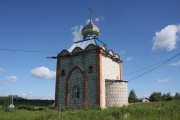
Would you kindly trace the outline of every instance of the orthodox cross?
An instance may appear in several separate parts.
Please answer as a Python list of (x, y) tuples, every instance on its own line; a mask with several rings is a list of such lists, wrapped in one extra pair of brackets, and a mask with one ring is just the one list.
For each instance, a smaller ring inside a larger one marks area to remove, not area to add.
[(90, 20), (92, 20), (92, 8), (90, 6), (89, 9)]

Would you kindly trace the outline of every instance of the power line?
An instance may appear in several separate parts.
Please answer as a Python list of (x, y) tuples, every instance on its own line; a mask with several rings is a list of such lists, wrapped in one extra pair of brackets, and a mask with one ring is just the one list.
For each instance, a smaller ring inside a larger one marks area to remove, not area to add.
[(164, 62), (153, 68), (145, 72), (144, 73), (132, 78), (128, 80), (128, 82), (138, 78), (156, 69), (167, 63), (175, 58), (180, 55), (180, 53), (179, 53), (174, 56), (170, 58)]
[(152, 65), (142, 68), (138, 70), (133, 71), (126, 73), (122, 74), (124, 75), (127, 75), (136, 73), (150, 68), (155, 67), (159, 65), (165, 61), (170, 59), (169, 58), (167, 59)]
[(158, 52), (154, 53), (150, 52), (138, 53), (125, 53), (119, 54), (123, 56), (124, 55), (128, 56), (133, 55), (150, 55), (163, 54), (168, 54), (179, 53), (180, 51), (175, 51), (171, 52)]
[[(133, 74), (133, 73), (141, 71), (149, 68), (154, 67), (154, 68), (151, 69), (145, 72), (144, 73), (130, 79), (127, 81), (131, 81), (144, 75), (160, 67), (168, 62), (172, 60), (178, 56), (180, 55), (180, 51), (179, 53), (172, 57), (164, 61), (161, 61), (160, 63), (150, 66), (146, 67), (142, 69), (127, 73), (126, 73), (123, 75), (128, 74)], [(42, 51), (27, 50), (13, 49), (4, 49), (0, 48), (0, 51), (4, 51), (17, 52), (22, 52), (37, 53), (58, 53), (56, 52)], [(143, 54), (161, 54), (166, 52), (162, 52), (160, 53), (140, 53)], [(177, 52), (179, 51), (174, 51)], [(138, 54), (140, 54), (139, 52)], [(157, 66), (155, 67), (153, 66)]]
[(15, 52), (22, 52), (35, 53), (56, 53), (57, 55), (57, 52), (52, 52), (46, 51), (42, 51), (36, 50), (38, 51), (33, 50), (29, 50), (17, 49), (1, 49), (0, 47), (0, 51), (4, 51)]
[[(56, 54), (59, 52), (47, 51), (35, 50), (31, 50), (17, 49), (12, 49), (4, 48), (0, 48), (0, 51), (4, 51), (15, 52), (21, 52), (36, 53), (56, 53)], [(166, 54), (179, 53), (180, 51), (175, 51), (173, 52), (162, 52), (154, 53), (148, 52), (150, 53), (146, 52), (148, 53), (127, 53), (119, 54), (123, 56), (123, 55), (127, 56), (132, 55), (148, 55), (153, 54), (151, 55), (155, 54), (153, 55), (160, 54)]]

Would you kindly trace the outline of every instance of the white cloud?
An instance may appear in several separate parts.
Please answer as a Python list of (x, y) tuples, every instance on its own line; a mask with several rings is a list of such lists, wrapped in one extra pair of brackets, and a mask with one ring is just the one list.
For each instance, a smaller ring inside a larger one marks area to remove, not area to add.
[(2, 93), (5, 93), (9, 91), (5, 89), (0, 89), (1, 94)]
[(87, 19), (86, 22), (86, 26), (90, 21), (90, 19)]
[(94, 19), (96, 20), (94, 21), (99, 22), (100, 20), (100, 18), (98, 17)]
[(3, 72), (4, 71), (3, 68), (0, 68), (0, 72)]
[(164, 80), (158, 79), (157, 83), (158, 81), (158, 84), (165, 83), (170, 81), (170, 79), (162, 79)]
[(119, 54), (121, 55), (127, 53), (123, 50), (121, 50)]
[[(2, 95), (5, 96), (8, 92), (9, 94), (9, 90), (5, 89), (0, 89), (1, 96)], [(3, 95), (3, 94), (4, 94), (5, 95)]]
[(97, 22), (103, 21), (104, 19), (104, 17), (102, 16), (98, 17), (96, 17), (95, 20)]
[[(103, 16), (99, 16), (101, 17), (96, 17), (93, 21), (97, 22), (104, 21), (105, 20)], [(87, 19), (86, 22), (86, 26), (90, 21), (90, 19)]]
[(180, 66), (180, 61), (179, 61), (175, 63), (171, 63), (170, 66)]
[(83, 25), (79, 25), (81, 26), (76, 26), (72, 28), (71, 28), (73, 36), (73, 41), (76, 42), (82, 40), (82, 36), (81, 31), (83, 27)]
[(0, 85), (7, 85), (9, 83), (7, 81), (3, 80), (1, 82), (0, 80)]
[(31, 93), (33, 92), (27, 92), (29, 93), (25, 93), (18, 95), (18, 96), (28, 99), (47, 99), (51, 100), (55, 98), (54, 97), (52, 94), (52, 96), (38, 95)]
[(39, 67), (32, 69), (31, 72), (33, 76), (39, 79), (50, 79), (55, 80), (56, 74), (56, 72), (54, 71), (52, 71), (45, 67)]
[(180, 29), (180, 25), (169, 25), (167, 26), (159, 32), (156, 32), (155, 36), (153, 38), (153, 45), (152, 49), (154, 50), (157, 49), (161, 49), (165, 48), (167, 51), (171, 51), (176, 48), (176, 45), (179, 38)]
[(146, 94), (142, 97), (146, 98), (149, 98), (151, 94)]
[(105, 20), (104, 16), (101, 16), (101, 19), (104, 20)]
[(32, 96), (32, 92), (27, 92), (29, 93), (24, 93), (18, 96), (21, 96), (19, 97), (28, 98), (26, 99), (32, 98), (33, 94)]
[(16, 81), (17, 83), (17, 77), (15, 76), (7, 76), (6, 79), (6, 81), (15, 83)]
[(127, 56), (126, 61), (129, 61), (133, 59), (133, 57), (128, 57)]

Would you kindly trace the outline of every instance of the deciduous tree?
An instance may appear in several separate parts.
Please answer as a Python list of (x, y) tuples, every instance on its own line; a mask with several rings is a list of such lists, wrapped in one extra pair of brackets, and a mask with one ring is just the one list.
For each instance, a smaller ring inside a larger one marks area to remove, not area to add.
[(174, 99), (176, 100), (180, 100), (180, 93), (175, 93)]
[(153, 92), (149, 98), (150, 98), (150, 101), (161, 101), (162, 99), (162, 97), (161, 92)]
[(166, 101), (174, 100), (173, 99), (173, 97), (170, 93), (170, 92), (166, 94), (164, 94), (162, 95), (162, 99)]

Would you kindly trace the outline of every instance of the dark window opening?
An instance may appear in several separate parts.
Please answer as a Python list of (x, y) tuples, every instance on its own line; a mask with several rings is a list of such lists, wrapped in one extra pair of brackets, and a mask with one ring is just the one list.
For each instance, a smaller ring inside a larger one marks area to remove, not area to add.
[(66, 75), (65, 70), (61, 70), (61, 76), (65, 76)]
[(93, 66), (92, 65), (88, 67), (89, 73), (93, 73)]
[(80, 98), (80, 91), (79, 87), (76, 86), (74, 87), (72, 93), (73, 91), (72, 95), (73, 93), (73, 98), (77, 99)]

